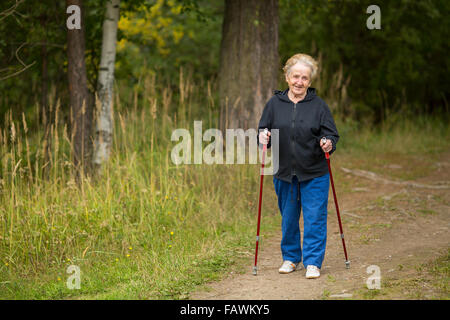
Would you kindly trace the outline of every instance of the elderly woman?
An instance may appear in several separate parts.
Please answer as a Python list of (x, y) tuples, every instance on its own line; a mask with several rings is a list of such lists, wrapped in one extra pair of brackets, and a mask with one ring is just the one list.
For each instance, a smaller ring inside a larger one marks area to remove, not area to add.
[[(311, 56), (304, 54), (297, 54), (288, 59), (283, 69), (288, 87), (285, 91), (276, 91), (266, 104), (259, 123), (258, 143), (271, 145), (270, 130), (279, 128), (279, 168), (273, 179), (274, 186), (278, 199), (278, 204), (282, 218), (282, 233), (281, 248), (283, 263), (278, 272), (285, 274), (296, 271), (301, 261), (306, 269), (306, 278), (310, 279), (319, 277), (325, 253), (327, 230), (327, 208), (329, 188), (329, 174), (324, 152), (331, 153), (335, 151), (339, 136), (331, 113), (326, 103), (316, 95), (316, 90), (310, 87), (312, 81), (317, 73), (318, 64)], [(300, 233), (299, 222), (301, 209), (303, 210), (304, 232), (302, 245), (300, 241)], [(268, 134), (263, 133), (265, 128), (269, 130)], [(325, 136), (326, 144), (321, 141)]]

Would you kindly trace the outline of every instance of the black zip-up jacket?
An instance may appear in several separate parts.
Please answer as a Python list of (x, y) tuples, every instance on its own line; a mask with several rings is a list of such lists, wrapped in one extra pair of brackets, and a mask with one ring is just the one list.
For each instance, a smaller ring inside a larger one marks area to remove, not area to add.
[[(279, 170), (274, 174), (276, 178), (291, 183), (295, 174), (299, 181), (305, 181), (325, 174), (329, 171), (324, 153), (320, 146), (320, 140), (323, 136), (332, 141), (332, 146), (331, 155), (335, 150), (339, 137), (337, 129), (328, 105), (322, 99), (316, 95), (316, 90), (313, 88), (308, 88), (307, 93), (304, 99), (295, 104), (288, 98), (288, 89), (282, 91), (276, 90), (273, 97), (270, 98), (263, 111), (258, 128), (258, 133), (266, 128), (270, 130), (279, 129)], [(270, 138), (268, 146), (270, 148), (272, 142)]]

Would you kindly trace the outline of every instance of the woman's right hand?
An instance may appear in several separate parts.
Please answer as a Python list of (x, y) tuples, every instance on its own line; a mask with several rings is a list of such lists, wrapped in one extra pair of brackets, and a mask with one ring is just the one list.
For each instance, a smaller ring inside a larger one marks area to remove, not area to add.
[(270, 131), (264, 130), (259, 133), (259, 142), (264, 145), (268, 144), (270, 135)]

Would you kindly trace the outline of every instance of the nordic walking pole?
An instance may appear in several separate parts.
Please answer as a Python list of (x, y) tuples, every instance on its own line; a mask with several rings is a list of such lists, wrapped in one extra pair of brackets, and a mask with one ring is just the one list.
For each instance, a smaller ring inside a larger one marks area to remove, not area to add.
[[(253, 270), (253, 275), (257, 276), (257, 265), (258, 249), (259, 243), (260, 225), (261, 217), (262, 197), (264, 173), (265, 154), (267, 150), (267, 144), (263, 144), (262, 158), (262, 162), (260, 176), (260, 191), (259, 198), (258, 215), (257, 228), (256, 243), (255, 256), (255, 260)], [(267, 127), (265, 130), (264, 128), (264, 132), (267, 136), (268, 131)]]
[[(325, 153), (325, 154), (328, 166), (332, 188), (336, 209), (339, 225), (342, 242), (346, 261), (345, 260), (346, 269), (350, 268), (350, 262), (348, 259), (346, 247), (345, 243), (343, 230), (340, 215), (339, 208), (336, 195), (333, 178), (331, 169), (330, 160), (330, 156), (328, 152)], [(323, 137), (322, 139), (322, 143), (326, 143), (327, 138)]]

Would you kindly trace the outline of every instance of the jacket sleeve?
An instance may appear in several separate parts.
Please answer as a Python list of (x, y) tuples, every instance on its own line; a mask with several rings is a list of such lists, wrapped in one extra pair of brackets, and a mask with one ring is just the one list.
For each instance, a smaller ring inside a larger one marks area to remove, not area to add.
[(339, 135), (332, 115), (330, 110), (327, 104), (325, 103), (324, 102), (320, 119), (320, 137), (324, 137), (324, 136), (332, 141), (332, 150), (328, 153), (331, 154), (336, 150), (336, 146), (339, 139)]
[[(269, 100), (266, 104), (259, 122), (257, 133), (257, 143), (259, 147), (259, 133), (260, 131), (265, 129), (266, 127), (270, 132), (272, 128), (272, 123), (273, 119), (272, 114), (272, 107)], [(272, 147), (271, 146), (271, 140), (269, 136), (269, 141), (267, 147), (268, 148)]]

